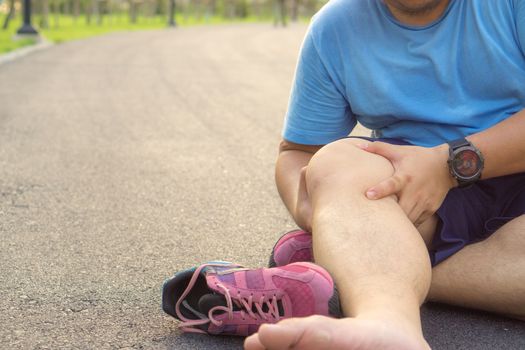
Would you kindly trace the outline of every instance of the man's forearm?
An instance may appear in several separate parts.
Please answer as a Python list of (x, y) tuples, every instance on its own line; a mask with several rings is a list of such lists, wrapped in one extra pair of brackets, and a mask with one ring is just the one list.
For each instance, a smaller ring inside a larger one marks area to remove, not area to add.
[(485, 168), (481, 177), (484, 179), (525, 172), (525, 110), (522, 110), (509, 118), (486, 130), (467, 137), (482, 153), (485, 159)]
[(295, 219), (295, 210), (297, 203), (298, 191), (301, 169), (306, 166), (307, 166), (313, 154), (308, 152), (297, 150), (288, 150), (286, 151), (280, 152), (276, 165), (275, 176), (277, 188), (283, 202), (291, 214)]

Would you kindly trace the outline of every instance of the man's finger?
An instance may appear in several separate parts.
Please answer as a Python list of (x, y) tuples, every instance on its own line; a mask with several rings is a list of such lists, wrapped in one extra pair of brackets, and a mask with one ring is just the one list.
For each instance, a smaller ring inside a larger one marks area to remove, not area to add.
[(391, 195), (395, 195), (401, 191), (405, 185), (406, 181), (404, 177), (395, 175), (381, 182), (377, 185), (367, 190), (366, 197), (369, 199), (375, 200), (387, 197)]
[(387, 143), (376, 141), (375, 142), (371, 142), (367, 144), (363, 144), (363, 145), (359, 147), (366, 151), (372, 153), (379, 155), (391, 161), (393, 161), (397, 158), (398, 154), (393, 146)]
[(298, 191), (298, 201), (301, 200), (307, 200), (308, 198), (306, 182), (306, 173), (307, 167), (303, 167), (301, 170)]
[(296, 222), (301, 228), (311, 233), (311, 210), (312, 212), (310, 201), (307, 190), (306, 181), (306, 171), (307, 167), (303, 167), (301, 171), (299, 184), (298, 189), (298, 193), (296, 206), (295, 211), (296, 217), (295, 215)]
[(260, 344), (264, 346), (265, 349), (272, 350), (278, 350), (291, 349), (299, 342), (305, 331), (304, 322), (300, 322), (300, 319), (290, 319), (292, 322), (283, 322), (275, 324), (263, 324), (259, 330), (259, 338)]
[(244, 342), (244, 349), (247, 350), (266, 350), (265, 346), (261, 344), (257, 333), (254, 334), (246, 338)]

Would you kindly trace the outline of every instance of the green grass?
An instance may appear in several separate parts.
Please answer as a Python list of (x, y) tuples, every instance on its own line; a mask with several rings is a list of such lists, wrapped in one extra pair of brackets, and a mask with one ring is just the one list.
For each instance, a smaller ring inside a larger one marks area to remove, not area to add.
[[(40, 16), (33, 16), (33, 24), (47, 40), (57, 43), (73, 40), (86, 38), (118, 31), (129, 31), (159, 29), (167, 27), (167, 20), (165, 16), (151, 17), (142, 17), (138, 18), (137, 23), (132, 24), (126, 14), (117, 14), (110, 16), (105, 16), (100, 24), (96, 23), (96, 18), (92, 18), (91, 24), (87, 25), (85, 16), (80, 16), (76, 21), (70, 16), (61, 15), (57, 17), (49, 15), (49, 28), (45, 29), (39, 28)], [(8, 31), (0, 30), (0, 53), (4, 53), (18, 48), (24, 46), (33, 44), (36, 42), (30, 39), (14, 40), (15, 32), (20, 26), (21, 22), (19, 18), (11, 22)], [(243, 19), (231, 20), (227, 20), (221, 17), (200, 18), (186, 17), (178, 14), (176, 18), (177, 25), (184, 27), (186, 26), (205, 25), (216, 25), (237, 22), (256, 22), (261, 20), (255, 17), (250, 17)], [(3, 17), (1, 21), (3, 24)]]
[[(21, 39), (15, 40), (14, 38), (16, 31), (20, 26), (20, 21), (12, 21), (10, 26), (8, 30), (4, 30), (0, 29), (0, 54), (8, 52), (24, 46), (31, 45), (35, 43), (35, 39)], [(1, 18), (0, 23), (3, 24), (3, 18)]]
[(45, 38), (53, 42), (58, 43), (95, 36), (117, 31), (125, 31), (140, 30), (157, 29), (166, 27), (165, 21), (160, 18), (154, 18), (146, 20), (142, 19), (135, 24), (131, 24), (125, 16), (115, 16), (104, 18), (101, 24), (96, 23), (96, 19), (93, 18), (91, 24), (88, 25), (84, 16), (80, 17), (75, 21), (72, 17), (66, 16), (60, 16), (57, 21), (52, 15), (49, 19), (49, 29), (40, 29), (40, 31)]

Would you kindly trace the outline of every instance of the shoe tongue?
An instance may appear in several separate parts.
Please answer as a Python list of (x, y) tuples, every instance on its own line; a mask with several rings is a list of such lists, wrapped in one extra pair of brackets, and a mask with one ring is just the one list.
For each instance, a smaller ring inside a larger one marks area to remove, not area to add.
[[(227, 305), (225, 297), (223, 295), (214, 293), (209, 293), (204, 295), (199, 299), (198, 304), (199, 311), (207, 316), (211, 309), (217, 306), (222, 306), (226, 307)], [(282, 300), (277, 301), (278, 312), (280, 316), (284, 316), (285, 312), (283, 307)], [(233, 307), (233, 311), (238, 311), (241, 309), (234, 304)], [(264, 305), (262, 308), (264, 312), (268, 311), (267, 305)], [(252, 311), (257, 314), (257, 309), (253, 306)], [(224, 313), (224, 311), (219, 311), (215, 314), (220, 314)]]
[[(227, 303), (224, 295), (215, 293), (209, 293), (202, 296), (201, 297), (198, 302), (198, 307), (200, 312), (208, 316), (208, 312), (213, 308), (217, 306), (222, 306), (227, 307)], [(233, 307), (233, 311), (239, 311), (240, 309), (234, 302)], [(224, 311), (219, 311), (215, 314), (220, 314)]]
[(206, 315), (208, 315), (208, 313), (213, 307), (220, 306), (227, 306), (227, 304), (224, 296), (219, 294), (213, 293), (209, 293), (202, 296), (201, 297), (198, 302), (198, 306), (200, 311)]

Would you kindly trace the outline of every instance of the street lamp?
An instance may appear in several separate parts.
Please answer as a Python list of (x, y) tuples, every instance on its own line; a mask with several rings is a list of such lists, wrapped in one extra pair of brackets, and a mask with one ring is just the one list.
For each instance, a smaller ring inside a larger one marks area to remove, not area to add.
[(24, 22), (22, 26), (18, 29), (17, 34), (22, 35), (38, 35), (38, 33), (36, 29), (31, 25), (31, 0), (24, 0), (23, 5), (23, 18)]
[(171, 27), (175, 27), (176, 25), (175, 19), (176, 5), (175, 0), (170, 0), (169, 3), (169, 18), (168, 25)]

